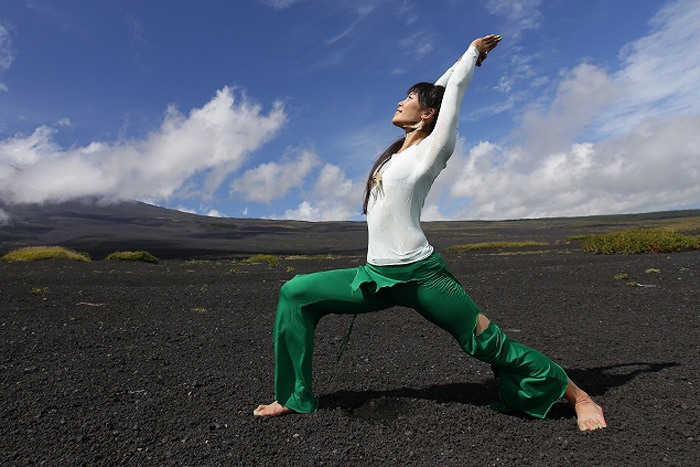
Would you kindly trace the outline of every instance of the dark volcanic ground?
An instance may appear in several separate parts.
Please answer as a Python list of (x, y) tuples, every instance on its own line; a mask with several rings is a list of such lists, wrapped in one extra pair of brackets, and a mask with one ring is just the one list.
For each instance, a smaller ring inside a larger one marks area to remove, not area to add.
[[(586, 434), (578, 433), (573, 415), (565, 403), (557, 404), (546, 421), (496, 413), (485, 407), (495, 399), (495, 385), (489, 367), (463, 354), (451, 338), (410, 310), (398, 308), (358, 317), (346, 352), (339, 362), (334, 358), (349, 325), (348, 316), (329, 316), (318, 325), (315, 358), (315, 389), (322, 402), (318, 414), (261, 420), (250, 415), (257, 403), (271, 401), (273, 364), (271, 330), (279, 285), (297, 273), (358, 265), (359, 255), (325, 259), (284, 259), (275, 267), (223, 260), (200, 261), (166, 260), (156, 265), (99, 261), (88, 263), (62, 262), (0, 263), (0, 465), (397, 465), (426, 466), (451, 465), (601, 465), (698, 466), (700, 431), (700, 251), (667, 255), (599, 256), (567, 248), (511, 254), (443, 254), (454, 273), (488, 315), (513, 337), (550, 355), (607, 410), (608, 430)], [(624, 272), (627, 280), (614, 278)]]

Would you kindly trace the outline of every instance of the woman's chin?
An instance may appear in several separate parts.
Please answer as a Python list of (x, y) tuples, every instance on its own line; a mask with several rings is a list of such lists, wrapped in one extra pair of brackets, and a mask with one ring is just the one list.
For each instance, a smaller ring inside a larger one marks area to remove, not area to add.
[(406, 129), (414, 125), (410, 122), (408, 122), (399, 118), (393, 118), (392, 120), (392, 124), (397, 127), (402, 129)]

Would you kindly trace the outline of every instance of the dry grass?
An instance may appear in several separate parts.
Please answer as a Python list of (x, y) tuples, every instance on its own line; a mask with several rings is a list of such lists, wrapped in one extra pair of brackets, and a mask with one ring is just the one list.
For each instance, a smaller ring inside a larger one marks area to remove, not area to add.
[(245, 261), (251, 263), (267, 263), (268, 267), (272, 268), (278, 266), (280, 263), (280, 257), (276, 255), (266, 254), (256, 254), (246, 259)]
[(542, 242), (526, 241), (524, 242), (497, 242), (481, 243), (458, 245), (454, 245), (446, 248), (446, 251), (452, 253), (459, 253), (469, 251), (492, 249), (515, 248), (524, 248), (550, 245), (546, 242)]
[(34, 261), (41, 260), (64, 259), (80, 261), (90, 261), (90, 256), (59, 246), (37, 246), (35, 247), (29, 247), (13, 250), (4, 255), (0, 260), (7, 261)]
[(153, 263), (158, 263), (158, 258), (146, 251), (117, 251), (108, 255), (105, 259), (106, 260), (138, 261)]
[(637, 228), (601, 235), (592, 235), (582, 241), (581, 248), (585, 251), (593, 253), (612, 254), (666, 253), (700, 249), (700, 235), (696, 236), (687, 235), (660, 228), (651, 229), (647, 228)]

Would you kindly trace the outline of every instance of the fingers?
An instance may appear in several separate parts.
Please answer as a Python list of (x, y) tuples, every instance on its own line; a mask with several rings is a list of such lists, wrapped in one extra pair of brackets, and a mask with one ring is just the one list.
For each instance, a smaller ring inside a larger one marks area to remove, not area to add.
[(495, 48), (498, 44), (501, 39), (501, 35), (490, 34), (474, 41), (473, 44), (477, 49), (479, 51), (479, 55), (475, 64), (479, 68), (483, 62), (487, 57), (489, 52)]
[(483, 38), (483, 42), (485, 46), (487, 52), (491, 50), (496, 47), (501, 39), (500, 35), (499, 35), (492, 34), (488, 35)]
[(495, 48), (498, 44), (501, 39), (500, 35), (493, 34), (489, 34), (489, 35), (479, 38), (473, 41), (472, 45), (476, 47), (482, 56)]

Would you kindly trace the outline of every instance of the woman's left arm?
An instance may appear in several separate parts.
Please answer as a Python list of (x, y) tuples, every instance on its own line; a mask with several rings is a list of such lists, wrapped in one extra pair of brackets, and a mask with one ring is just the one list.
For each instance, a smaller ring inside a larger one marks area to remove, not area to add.
[(435, 177), (444, 168), (455, 147), (460, 106), (467, 88), (473, 76), (476, 62), (479, 56), (479, 52), (474, 45), (471, 45), (456, 64), (446, 71), (435, 84), (444, 86), (445, 89), (441, 106), (435, 126), (430, 136), (430, 144), (426, 153), (424, 162), (430, 167)]
[(446, 165), (447, 161), (454, 151), (456, 141), (459, 112), (463, 97), (473, 77), (475, 67), (480, 55), (484, 56), (497, 45), (499, 39), (493, 34), (473, 41), (468, 49), (456, 63), (441, 76), (435, 84), (445, 86), (445, 90), (438, 118), (434, 129), (430, 136), (431, 141), (425, 157), (425, 163), (430, 167), (436, 177)]

